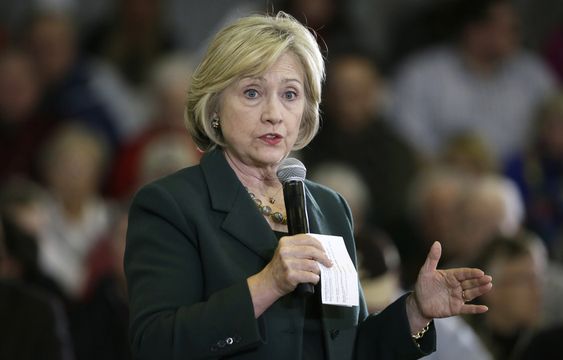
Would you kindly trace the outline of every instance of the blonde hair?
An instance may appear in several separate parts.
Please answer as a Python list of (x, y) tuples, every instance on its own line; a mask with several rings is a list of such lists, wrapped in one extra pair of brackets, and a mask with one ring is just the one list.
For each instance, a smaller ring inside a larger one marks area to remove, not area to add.
[(324, 62), (314, 35), (290, 15), (280, 12), (275, 16), (254, 15), (242, 18), (220, 31), (212, 41), (203, 60), (195, 71), (187, 98), (187, 102), (184, 115), (186, 126), (197, 146), (203, 151), (207, 151), (217, 146), (225, 146), (221, 132), (211, 127), (211, 115), (217, 111), (219, 97), (222, 91), (241, 77), (261, 75), (276, 62), (281, 55), (289, 51), (298, 58), (304, 70), (306, 103), (297, 140), (294, 146), (294, 150), (300, 149), (307, 145), (317, 133), (319, 126), (319, 106), (321, 99), (321, 84), (324, 79)]

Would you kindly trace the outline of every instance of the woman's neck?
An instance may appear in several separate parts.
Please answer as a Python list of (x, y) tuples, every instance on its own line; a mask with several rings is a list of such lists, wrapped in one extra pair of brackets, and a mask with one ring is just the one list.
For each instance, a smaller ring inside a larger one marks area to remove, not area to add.
[(227, 161), (243, 185), (248, 188), (266, 194), (274, 189), (280, 188), (281, 184), (278, 179), (276, 174), (277, 166), (274, 165), (265, 167), (258, 167), (246, 164), (235, 156), (234, 156), (227, 151), (224, 151)]
[[(285, 205), (283, 196), (282, 185), (278, 179), (276, 174), (277, 166), (267, 167), (265, 168), (250, 166), (241, 161), (227, 151), (224, 151), (225, 156), (228, 163), (235, 173), (237, 177), (246, 188), (249, 193), (267, 207), (273, 212), (278, 212), (285, 216)], [(274, 222), (270, 216), (265, 216), (268, 223), (273, 230), (283, 232), (287, 232), (287, 225)]]

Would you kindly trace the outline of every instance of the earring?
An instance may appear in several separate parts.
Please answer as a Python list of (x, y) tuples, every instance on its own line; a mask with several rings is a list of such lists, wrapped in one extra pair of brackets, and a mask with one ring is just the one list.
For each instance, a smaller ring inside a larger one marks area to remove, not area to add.
[(211, 125), (214, 129), (218, 129), (220, 126), (220, 120), (217, 114), (215, 113), (213, 116), (211, 123)]

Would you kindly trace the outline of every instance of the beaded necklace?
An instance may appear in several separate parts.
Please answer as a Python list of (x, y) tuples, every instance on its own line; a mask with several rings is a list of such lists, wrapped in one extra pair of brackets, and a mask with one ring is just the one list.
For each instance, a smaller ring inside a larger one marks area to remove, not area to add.
[[(246, 191), (248, 192), (251, 198), (255, 203), (257, 207), (261, 214), (268, 218), (271, 218), (274, 223), (278, 224), (287, 225), (287, 218), (282, 213), (277, 211), (273, 211), (271, 207), (267, 205), (263, 205), (261, 200), (255, 196), (255, 194), (249, 191), (249, 189), (245, 186)], [(228, 152), (225, 152), (226, 157), (228, 162), (241, 173), (244, 174), (244, 173), (231, 158)], [(272, 196), (265, 195), (268, 197), (268, 201), (273, 205), (275, 202), (275, 198), (281, 190), (281, 188)], [(248, 175), (262, 181), (264, 180), (254, 176)]]
[[(255, 196), (252, 192), (248, 192), (251, 198), (255, 203), (261, 214), (267, 217), (271, 218), (274, 223), (278, 224), (287, 225), (287, 219), (282, 213), (277, 211), (273, 211), (271, 207), (267, 205), (263, 205), (262, 201)], [(271, 204), (275, 204), (275, 198), (274, 200), (271, 196), (269, 200)]]

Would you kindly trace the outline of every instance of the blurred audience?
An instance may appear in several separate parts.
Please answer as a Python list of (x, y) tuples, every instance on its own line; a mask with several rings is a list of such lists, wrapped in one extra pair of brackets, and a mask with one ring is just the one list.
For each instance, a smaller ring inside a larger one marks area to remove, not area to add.
[(467, 176), (477, 178), (481, 184), (482, 193), (485, 197), (489, 192), (491, 199), (500, 195), (503, 208), (500, 220), (500, 232), (506, 236), (511, 236), (517, 233), (521, 228), (523, 224), (525, 213), (523, 201), (516, 185), (512, 180), (499, 173), (499, 168), (488, 147), (480, 136), (474, 133), (461, 133), (448, 140), (444, 150), (440, 155), (441, 163), (449, 167), (453, 170)]
[(545, 277), (545, 268), (543, 260), (537, 257), (534, 250), (534, 242), (532, 238), (523, 234), (512, 238), (497, 238), (484, 248), (479, 258), (476, 262), (483, 270), (495, 279), (495, 290), (483, 297), (482, 302), (490, 308), (487, 313), (472, 318), (471, 322), (479, 335), (493, 354), (496, 359), (510, 359), (517, 353), (517, 349), (525, 344), (529, 337), (540, 325), (542, 304), (544, 293), (542, 283)]
[(92, 53), (102, 57), (115, 65), (129, 84), (134, 87), (143, 87), (148, 80), (147, 76), (152, 72), (153, 67), (159, 60), (161, 56), (174, 49), (172, 38), (165, 26), (163, 14), (163, 8), (166, 2), (159, 0), (119, 0), (114, 18), (105, 23), (99, 25), (97, 30), (94, 30), (86, 44)]
[(116, 218), (115, 225), (107, 235), (95, 245), (88, 255), (87, 263), (89, 271), (86, 282), (86, 292), (80, 302), (75, 303), (71, 310), (71, 329), (74, 336), (76, 356), (78, 360), (123, 360), (132, 359), (129, 347), (128, 334), (128, 313), (127, 294), (123, 264), (123, 257), (125, 249), (125, 237), (127, 226), (127, 209), (123, 207), (114, 213)]
[(151, 120), (145, 130), (125, 144), (116, 158), (110, 185), (110, 193), (117, 198), (126, 199), (134, 193), (141, 185), (186, 166), (195, 164), (200, 160), (194, 144), (186, 133), (183, 123), (183, 119), (185, 99), (191, 78), (191, 71), (194, 67), (188, 59), (179, 55), (164, 58), (156, 65), (152, 75), (150, 88), (155, 104), (155, 110)]
[(512, 0), (519, 14), (522, 19), (521, 30), (524, 44), (528, 47), (535, 50), (540, 50), (553, 30), (562, 25), (563, 13), (563, 3), (558, 0)]
[(397, 242), (404, 262), (413, 263), (412, 267), (403, 262), (403, 285), (408, 288), (415, 282), (417, 274), (416, 267), (425, 262), (422, 255), (433, 241), (440, 241), (443, 246), (441, 264), (448, 266), (467, 266), (473, 262), (483, 247), (487, 245), (491, 239), (500, 234), (511, 236), (517, 233), (521, 228), (523, 212), (523, 205), (513, 184), (500, 176), (493, 174), (477, 176), (448, 164), (431, 166), (417, 178), (409, 191), (410, 203), (410, 222)]
[(320, 48), (324, 55), (331, 59), (334, 50), (340, 50), (354, 46), (358, 46), (354, 25), (347, 10), (346, 1), (342, 0), (280, 0), (275, 8), (276, 11), (283, 11), (293, 16), (301, 22), (315, 31)]
[(42, 206), (43, 200), (46, 195), (45, 190), (38, 184), (24, 177), (14, 176), (7, 179), (1, 184), (0, 191), (0, 211), (14, 222), (22, 229), (32, 236), (37, 236), (40, 230), (45, 224), (46, 219), (45, 210)]
[(439, 155), (439, 162), (456, 169), (456, 171), (464, 172), (472, 176), (481, 176), (498, 172), (498, 166), (489, 148), (482, 137), (475, 133), (467, 132), (462, 132), (447, 139), (445, 144)]
[[(523, 218), (523, 206), (514, 185), (509, 181), (495, 174), (476, 176), (466, 171), (450, 166), (430, 168), (417, 179), (411, 190), (411, 227), (404, 242), (421, 249), (429, 247), (434, 240), (440, 241), (443, 246), (441, 263), (450, 266), (467, 266), (473, 262), (482, 249), (495, 237), (500, 234), (512, 236), (520, 231)], [(405, 274), (405, 280), (407, 285), (416, 279), (416, 273)], [(424, 259), (415, 257), (423, 250), (411, 254), (413, 261), (422, 264)]]
[[(39, 111), (42, 92), (42, 87), (37, 78), (31, 58), (21, 51), (14, 49), (7, 49), (0, 52), (0, 156), (2, 160), (0, 168), (0, 178), (5, 179), (10, 176), (17, 174), (29, 176), (36, 175), (35, 158), (43, 141), (57, 124), (56, 119)], [(18, 151), (14, 151), (17, 147)]]
[(426, 360), (448, 360), (452, 359), (461, 360), (493, 360), (492, 355), (478, 335), (470, 325), (460, 317), (450, 317), (452, 318), (438, 319), (434, 320), (437, 333), (441, 340), (437, 344), (436, 352), (433, 353), (426, 357)]
[(386, 234), (371, 223), (368, 216), (370, 207), (369, 199), (370, 199), (369, 189), (360, 174), (348, 165), (334, 162), (335, 163), (321, 163), (312, 170), (310, 178), (340, 193), (350, 206), (354, 221), (354, 233), (357, 250), (359, 274), (363, 290), (366, 296), (367, 305), (370, 312), (380, 311), (401, 295), (400, 282), (400, 261), (398, 251)]
[(521, 49), (518, 30), (519, 20), (511, 2), (507, 0), (475, 0), (471, 1), (458, 1), (459, 30), (451, 43), (430, 49), (407, 60), (396, 76), (394, 102), (392, 109), (397, 128), (408, 141), (426, 156), (434, 159), (449, 138), (463, 131), (472, 131), (483, 137), (496, 159), (501, 160), (524, 145), (531, 115), (539, 102), (554, 89), (554, 78), (537, 57)]
[(93, 75), (86, 60), (80, 57), (77, 41), (77, 35), (76, 30), (69, 16), (61, 13), (47, 12), (34, 15), (26, 28), (25, 45), (34, 62), (37, 77), (45, 91), (42, 103), (42, 111), (59, 119), (77, 121), (101, 133), (113, 151), (119, 145), (119, 135), (116, 130), (115, 119), (111, 118), (107, 109), (100, 101), (98, 96), (89, 84)]
[(445, 1), (439, 0), (429, 0), (425, 1), (411, 0), (375, 0), (378, 1), (389, 1), (396, 8), (394, 12), (394, 19), (392, 18), (388, 29), (389, 33), (388, 38), (389, 43), (387, 48), (389, 65), (391, 71), (397, 70), (397, 66), (401, 64), (404, 60), (416, 53), (432, 47), (450, 39), (452, 34), (457, 27), (458, 17), (456, 13), (456, 7), (460, 0)]
[(561, 183), (563, 179), (563, 93), (559, 93), (546, 100), (540, 109), (534, 122), (528, 146), (515, 154), (507, 161), (505, 172), (518, 186), (526, 207), (526, 226), (538, 234), (545, 241), (551, 256), (563, 259), (563, 194), (561, 190)]
[(382, 110), (384, 99), (383, 81), (375, 66), (369, 58), (358, 53), (343, 53), (333, 58), (328, 64), (327, 78), (323, 122), (320, 132), (310, 145), (304, 151), (304, 157), (310, 167), (327, 159), (346, 163), (360, 173), (369, 188), (370, 196), (369, 216), (377, 224), (392, 235), (395, 228), (400, 227), (405, 215), (404, 210), (406, 202), (405, 190), (418, 170), (416, 154), (394, 132), (383, 119)]
[(522, 232), (521, 236), (525, 236), (530, 245), (533, 255), (540, 267), (542, 276), (541, 281), (543, 295), (541, 321), (540, 322), (541, 328), (552, 327), (563, 323), (563, 310), (561, 306), (561, 300), (563, 297), (563, 265), (549, 259), (545, 245), (538, 236), (532, 233)]
[[(335, 163), (324, 163), (312, 170), (312, 179), (339, 192), (349, 204), (354, 218), (354, 228), (359, 268), (359, 274), (367, 305), (370, 312), (379, 312), (399, 297), (404, 293), (400, 283), (401, 262), (398, 251), (386, 234), (371, 225), (367, 216), (369, 205), (369, 191), (359, 174), (346, 165)], [(455, 353), (457, 360), (488, 360), (490, 356), (479, 339), (469, 326), (460, 318), (434, 319), (438, 337), (442, 340), (438, 343), (436, 351), (427, 358), (436, 360), (443, 359), (451, 359)]]
[(45, 207), (49, 209), (46, 223), (39, 231), (41, 263), (44, 268), (58, 283), (70, 299), (80, 299), (85, 291), (85, 281), (87, 272), (85, 261), (90, 251), (110, 229), (113, 217), (111, 207), (100, 195), (101, 180), (106, 167), (107, 157), (107, 148), (102, 138), (88, 129), (74, 125), (68, 125), (59, 129), (46, 144), (42, 154), (41, 165), (42, 175), (50, 196), (45, 201)]
[(484, 247), (495, 237), (500, 234), (512, 236), (518, 233), (522, 219), (518, 216), (519, 210), (511, 210), (510, 206), (515, 206), (519, 209), (523, 208), (517, 197), (514, 201), (515, 189), (501, 177), (490, 175), (479, 178), (476, 178), (467, 183), (467, 187), (457, 205), (457, 210), (454, 215), (453, 231), (450, 237), (446, 238), (444, 244), (444, 254), (442, 261), (449, 266), (457, 265), (466, 266), (473, 263)]
[[(428, 169), (419, 175), (408, 190), (409, 201), (408, 208), (408, 223), (396, 241), (402, 260), (402, 284), (408, 290), (415, 282), (418, 275), (418, 269), (424, 262), (424, 255), (435, 240), (445, 244), (452, 237), (455, 230), (457, 213), (460, 201), (467, 191), (469, 179), (450, 169), (437, 167)], [(448, 256), (448, 248), (444, 246), (442, 256), (445, 260)]]
[(25, 278), (30, 270), (37, 263), (36, 254), (33, 250), (34, 244), (32, 239), (14, 223), (4, 217), (0, 217), (0, 325), (0, 359), (13, 359), (32, 360), (37, 359), (39, 354), (43, 360), (73, 360), (73, 355), (68, 326), (61, 304), (53, 297), (27, 283)]
[(0, 190), (0, 211), (9, 223), (5, 230), (12, 235), (6, 238), (6, 245), (17, 266), (12, 268), (18, 271), (18, 277), (26, 283), (40, 289), (54, 297), (62, 303), (67, 303), (68, 299), (61, 287), (42, 269), (39, 259), (39, 249), (38, 238), (43, 228), (47, 225), (49, 209), (45, 207), (45, 199), (47, 195), (44, 189), (38, 185), (24, 178), (15, 177), (5, 182)]
[[(543, 54), (545, 58), (547, 63), (558, 77), (559, 83), (563, 83), (563, 25), (558, 26), (547, 38), (543, 47)], [(563, 14), (561, 14), (561, 18), (563, 18)]]
[(536, 333), (518, 356), (516, 356), (516, 359), (521, 360), (534, 360), (538, 359), (555, 360), (561, 357), (560, 343), (563, 338), (563, 325), (560, 325), (545, 329)]

